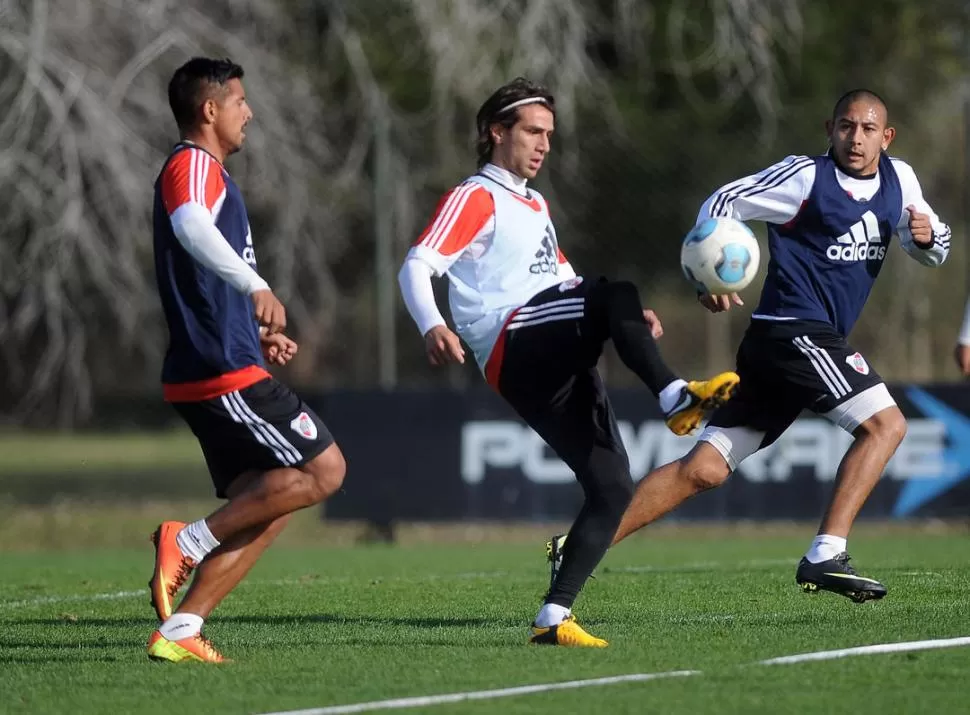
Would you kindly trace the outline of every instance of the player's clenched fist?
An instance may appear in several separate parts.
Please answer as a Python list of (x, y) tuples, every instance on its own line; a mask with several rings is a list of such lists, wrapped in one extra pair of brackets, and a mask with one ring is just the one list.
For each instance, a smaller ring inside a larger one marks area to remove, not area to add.
[(932, 228), (929, 215), (925, 213), (919, 213), (914, 205), (911, 205), (906, 208), (910, 215), (908, 226), (912, 235), (914, 242), (920, 246), (927, 247), (933, 243), (933, 237)]
[(251, 295), (255, 311), (255, 318), (260, 325), (266, 327), (268, 334), (278, 333), (286, 327), (286, 318), (284, 306), (269, 289), (254, 291)]

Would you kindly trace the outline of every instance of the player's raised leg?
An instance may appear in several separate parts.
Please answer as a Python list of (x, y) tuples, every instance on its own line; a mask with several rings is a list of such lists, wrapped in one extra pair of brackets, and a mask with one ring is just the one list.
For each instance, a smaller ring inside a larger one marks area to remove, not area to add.
[(599, 281), (589, 288), (587, 302), (589, 317), (594, 324), (607, 331), (601, 339), (611, 339), (623, 364), (636, 375), (657, 399), (668, 426), (675, 434), (684, 435), (691, 433), (721, 405), (731, 397), (739, 382), (737, 374), (730, 371), (721, 373), (706, 381), (687, 381), (677, 376), (666, 363), (660, 353), (656, 340), (663, 332), (655, 315), (644, 310), (637, 287), (629, 281)]
[[(660, 353), (656, 340), (663, 332), (656, 317), (643, 309), (637, 288), (630, 282), (601, 280), (586, 288), (586, 313), (583, 324), (585, 330), (595, 334), (592, 345), (598, 346), (611, 338), (621, 360), (643, 383), (657, 399), (668, 426), (675, 434), (684, 435), (693, 431), (714, 411), (731, 398), (739, 383), (738, 375), (733, 372), (722, 373), (706, 381), (686, 381), (676, 375), (666, 363)], [(560, 534), (552, 537), (546, 544), (546, 552), (550, 565), (550, 586), (556, 583), (570, 535)]]

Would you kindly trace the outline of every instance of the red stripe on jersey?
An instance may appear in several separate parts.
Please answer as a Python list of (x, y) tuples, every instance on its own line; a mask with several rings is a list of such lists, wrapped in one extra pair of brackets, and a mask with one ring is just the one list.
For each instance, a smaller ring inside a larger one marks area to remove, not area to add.
[(212, 378), (184, 383), (173, 383), (163, 384), (163, 399), (168, 402), (197, 402), (217, 398), (234, 391), (241, 390), (263, 380), (271, 377), (270, 373), (260, 366), (253, 365)]
[(508, 317), (504, 323), (487, 361), (485, 367), (485, 378), (487, 383), (497, 391), (499, 391), (499, 384), (504, 354), (507, 331), (507, 328), (512, 319), (519, 313), (517, 308)]
[(201, 204), (211, 211), (225, 190), (225, 183), (223, 178), (221, 165), (203, 150), (190, 147), (178, 151), (169, 161), (164, 170), (161, 179), (161, 195), (166, 211), (171, 214), (182, 205), (191, 202)]
[(530, 198), (526, 198), (513, 191), (509, 191), (509, 194), (518, 201), (530, 207), (533, 211), (538, 212), (542, 211), (542, 206), (538, 200), (533, 196)]
[(494, 201), (490, 193), (482, 186), (471, 181), (455, 187), (439, 202), (432, 219), (415, 243), (432, 249), (445, 256), (453, 254), (465, 249), (486, 223), (495, 214)]
[(563, 264), (568, 263), (568, 260), (560, 248), (559, 249), (557, 245), (558, 259), (558, 264)]

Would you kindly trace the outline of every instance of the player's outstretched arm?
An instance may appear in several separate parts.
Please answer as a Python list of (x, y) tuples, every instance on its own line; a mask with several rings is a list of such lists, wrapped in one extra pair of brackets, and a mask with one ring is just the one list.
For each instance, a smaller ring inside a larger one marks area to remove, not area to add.
[[(715, 217), (728, 217), (743, 221), (762, 221), (779, 224), (784, 224), (794, 219), (811, 192), (815, 177), (815, 164), (813, 158), (797, 155), (791, 155), (759, 172), (726, 184), (713, 193), (703, 204), (699, 210), (696, 223)], [(698, 300), (711, 313), (727, 312), (733, 305), (744, 305), (739, 295), (735, 293), (727, 295), (698, 294)]]
[(809, 157), (792, 155), (762, 171), (726, 184), (712, 194), (704, 203), (699, 211), (696, 223), (715, 217), (728, 217), (743, 221), (764, 221), (781, 225), (795, 218), (811, 191), (815, 176), (815, 162)]

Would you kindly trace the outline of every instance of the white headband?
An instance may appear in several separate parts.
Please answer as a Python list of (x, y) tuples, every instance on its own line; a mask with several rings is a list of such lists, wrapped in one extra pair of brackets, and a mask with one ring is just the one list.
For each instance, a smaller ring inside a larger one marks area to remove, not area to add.
[(496, 116), (503, 114), (508, 111), (517, 107), (529, 104), (538, 103), (544, 104), (548, 106), (548, 101), (543, 97), (531, 97), (516, 101), (504, 107), (497, 112), (496, 111)]

